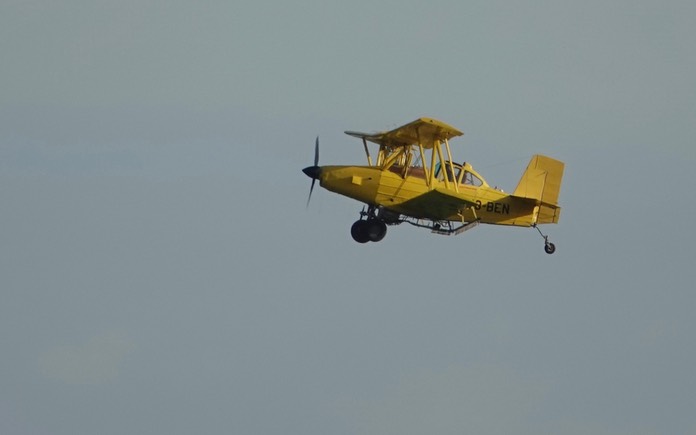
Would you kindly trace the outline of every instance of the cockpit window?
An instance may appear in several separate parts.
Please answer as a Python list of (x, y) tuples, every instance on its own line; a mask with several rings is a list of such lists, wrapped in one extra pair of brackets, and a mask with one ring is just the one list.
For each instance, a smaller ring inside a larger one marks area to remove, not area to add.
[[(448, 181), (453, 181), (458, 180), (462, 169), (458, 164), (454, 163), (452, 164), (454, 169), (454, 173), (453, 174), (449, 162), (446, 162), (445, 165), (438, 164), (437, 162), (436, 167), (435, 176), (437, 180), (443, 181), (446, 174)], [(442, 168), (444, 166), (444, 170), (443, 172)]]
[(468, 171), (465, 171), (462, 179), (461, 184), (470, 185), (477, 187), (481, 186), (483, 184), (482, 180), (472, 173)]
[(435, 176), (437, 180), (444, 181), (446, 176), (448, 181), (456, 181), (461, 185), (467, 185), (476, 187), (480, 187), (484, 185), (484, 181), (475, 174), (465, 169), (466, 164), (460, 165), (452, 162), (454, 172), (453, 174), (449, 162), (445, 162), (444, 166), (437, 162), (435, 169)]

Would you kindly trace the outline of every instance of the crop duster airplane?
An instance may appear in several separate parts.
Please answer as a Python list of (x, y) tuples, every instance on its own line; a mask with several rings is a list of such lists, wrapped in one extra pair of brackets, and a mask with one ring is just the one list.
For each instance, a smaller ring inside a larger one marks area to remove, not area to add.
[[(469, 163), (454, 163), (451, 154), (449, 140), (464, 133), (451, 126), (431, 118), (422, 118), (390, 131), (371, 134), (349, 131), (344, 133), (362, 139), (367, 158), (368, 166), (318, 166), (320, 142), (316, 139), (314, 165), (304, 168), (303, 172), (312, 179), (307, 205), (311, 197), (316, 180), (326, 189), (367, 204), (360, 213), (360, 219), (352, 225), (351, 234), (354, 240), (360, 243), (380, 241), (385, 237), (388, 225), (397, 225), (405, 222), (416, 226), (430, 229), (433, 233), (448, 235), (459, 234), (482, 223), (536, 228), (544, 239), (546, 253), (555, 253), (555, 247), (541, 231), (537, 225), (557, 223), (560, 215), (558, 200), (565, 163), (542, 155), (534, 155), (512, 195), (490, 186)], [(366, 142), (376, 143), (379, 149), (374, 162)]]

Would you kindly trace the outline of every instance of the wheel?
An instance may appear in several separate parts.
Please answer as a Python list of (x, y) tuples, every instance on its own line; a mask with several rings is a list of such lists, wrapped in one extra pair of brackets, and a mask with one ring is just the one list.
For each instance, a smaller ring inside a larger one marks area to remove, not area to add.
[(365, 243), (371, 240), (368, 231), (368, 222), (363, 220), (358, 220), (352, 225), (351, 230), (351, 235), (354, 240), (359, 243)]
[(544, 249), (547, 254), (552, 254), (554, 253), (556, 249), (554, 244), (549, 242), (548, 241), (545, 245)]
[(385, 223), (377, 219), (367, 220), (366, 230), (369, 240), (373, 242), (378, 242), (382, 240), (385, 236), (387, 231), (387, 227)]

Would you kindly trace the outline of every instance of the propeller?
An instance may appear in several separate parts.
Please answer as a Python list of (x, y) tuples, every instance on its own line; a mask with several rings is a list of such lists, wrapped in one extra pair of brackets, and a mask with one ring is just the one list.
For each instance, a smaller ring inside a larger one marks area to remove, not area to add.
[(308, 207), (310, 202), (313, 190), (316, 180), (320, 177), (321, 173), (321, 169), (318, 165), (319, 157), (319, 138), (317, 137), (315, 142), (315, 146), (314, 165), (304, 168), (303, 171), (308, 177), (312, 178), (312, 181), (308, 198), (306, 207)]

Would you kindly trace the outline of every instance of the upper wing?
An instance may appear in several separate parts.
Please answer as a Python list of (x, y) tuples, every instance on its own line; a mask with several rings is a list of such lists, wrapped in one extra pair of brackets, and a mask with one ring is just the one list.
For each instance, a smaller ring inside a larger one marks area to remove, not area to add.
[(404, 202), (399, 205), (399, 209), (405, 214), (419, 218), (425, 218), (437, 220), (444, 220), (459, 213), (463, 213), (465, 209), (477, 205), (475, 198), (462, 193), (440, 188), (435, 189)]
[(426, 149), (434, 147), (435, 141), (443, 141), (463, 134), (464, 133), (447, 124), (430, 118), (419, 118), (419, 119), (390, 131), (371, 134), (351, 131), (344, 132), (349, 135), (367, 140), (380, 145), (395, 146), (405, 146), (421, 144)]

